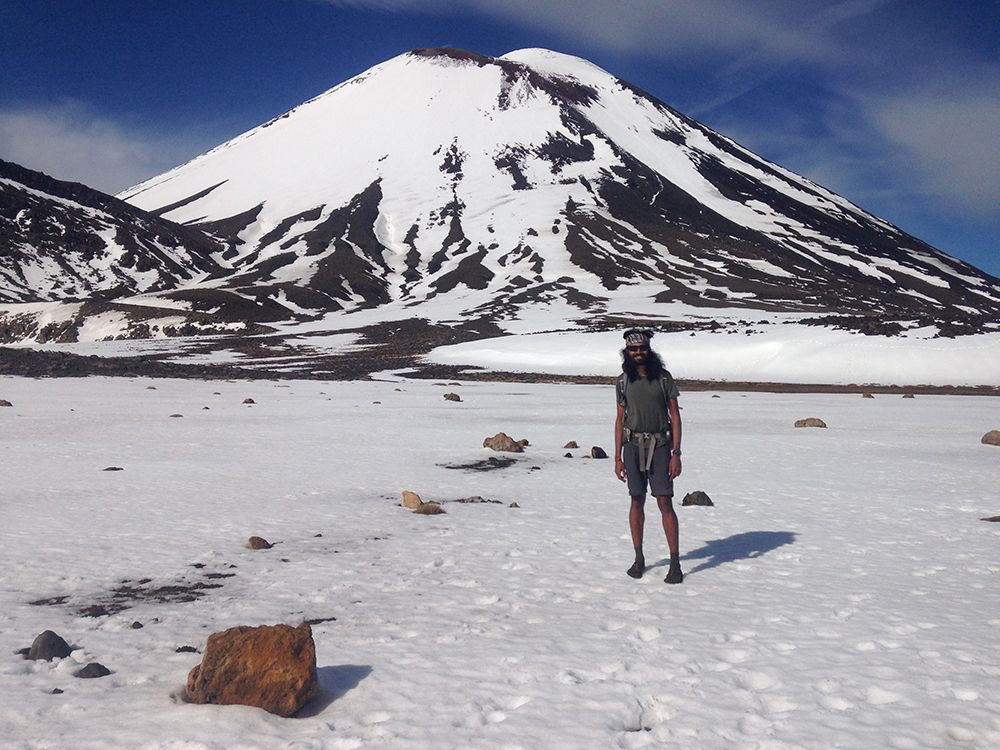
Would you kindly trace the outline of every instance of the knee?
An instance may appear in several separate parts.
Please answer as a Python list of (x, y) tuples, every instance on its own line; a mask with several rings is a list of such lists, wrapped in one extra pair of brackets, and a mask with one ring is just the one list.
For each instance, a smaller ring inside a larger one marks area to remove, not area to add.
[(672, 496), (668, 495), (661, 496), (657, 496), (657, 504), (662, 513), (672, 513), (674, 512), (672, 504)]
[(643, 509), (645, 504), (646, 498), (644, 494), (640, 496), (631, 496), (631, 503), (633, 508)]

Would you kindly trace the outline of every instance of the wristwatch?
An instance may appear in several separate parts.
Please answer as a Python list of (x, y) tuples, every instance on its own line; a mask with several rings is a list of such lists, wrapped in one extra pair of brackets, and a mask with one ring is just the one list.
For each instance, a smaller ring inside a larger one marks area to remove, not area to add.
[(683, 453), (680, 449), (673, 449), (672, 451), (672, 455), (679, 456)]

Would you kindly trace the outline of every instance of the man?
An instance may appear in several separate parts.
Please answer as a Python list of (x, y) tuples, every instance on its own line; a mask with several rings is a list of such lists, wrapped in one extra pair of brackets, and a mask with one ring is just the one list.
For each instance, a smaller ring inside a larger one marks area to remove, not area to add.
[(626, 482), (631, 499), (629, 522), (636, 560), (626, 573), (633, 578), (641, 578), (644, 572), (643, 538), (647, 484), (657, 501), (670, 554), (670, 564), (664, 581), (671, 584), (681, 583), (683, 579), (679, 558), (679, 537), (677, 517), (672, 505), (674, 479), (681, 474), (681, 420), (678, 404), (679, 391), (670, 373), (664, 369), (661, 358), (650, 348), (651, 330), (629, 329), (624, 334), (626, 346), (622, 351), (623, 373), (616, 384), (617, 412), (615, 427), (615, 473), (619, 480)]

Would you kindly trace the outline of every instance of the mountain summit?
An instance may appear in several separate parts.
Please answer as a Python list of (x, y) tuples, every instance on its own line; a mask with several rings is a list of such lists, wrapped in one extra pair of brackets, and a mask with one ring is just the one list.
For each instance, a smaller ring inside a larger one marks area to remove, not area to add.
[(249, 297), (265, 320), (396, 303), (416, 305), (445, 297), (456, 314), (496, 318), (512, 308), (560, 299), (592, 315), (656, 310), (660, 304), (907, 317), (948, 317), (1000, 313), (998, 280), (933, 248), (810, 181), (777, 166), (585, 60), (541, 49), (520, 50), (497, 58), (451, 49), (418, 49), (391, 59), (187, 163), (124, 192), (119, 197), (148, 212), (206, 232), (225, 246), (214, 259), (227, 269), (174, 295), (195, 305), (209, 288), (213, 307), (228, 298), (244, 307)]

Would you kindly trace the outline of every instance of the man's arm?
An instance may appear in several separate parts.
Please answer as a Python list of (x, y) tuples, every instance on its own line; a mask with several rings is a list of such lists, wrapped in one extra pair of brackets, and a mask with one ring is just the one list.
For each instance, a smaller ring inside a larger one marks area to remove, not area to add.
[(614, 454), (615, 460), (614, 465), (615, 474), (619, 480), (626, 482), (625, 469), (622, 457), (622, 438), (624, 417), (625, 409), (623, 404), (617, 404), (617, 414), (615, 424), (615, 449)]
[(677, 398), (670, 398), (668, 404), (668, 409), (671, 423), (672, 443), (672, 454), (669, 461), (668, 475), (672, 480), (680, 475), (682, 470), (680, 453), (681, 449), (682, 427), (681, 417)]

